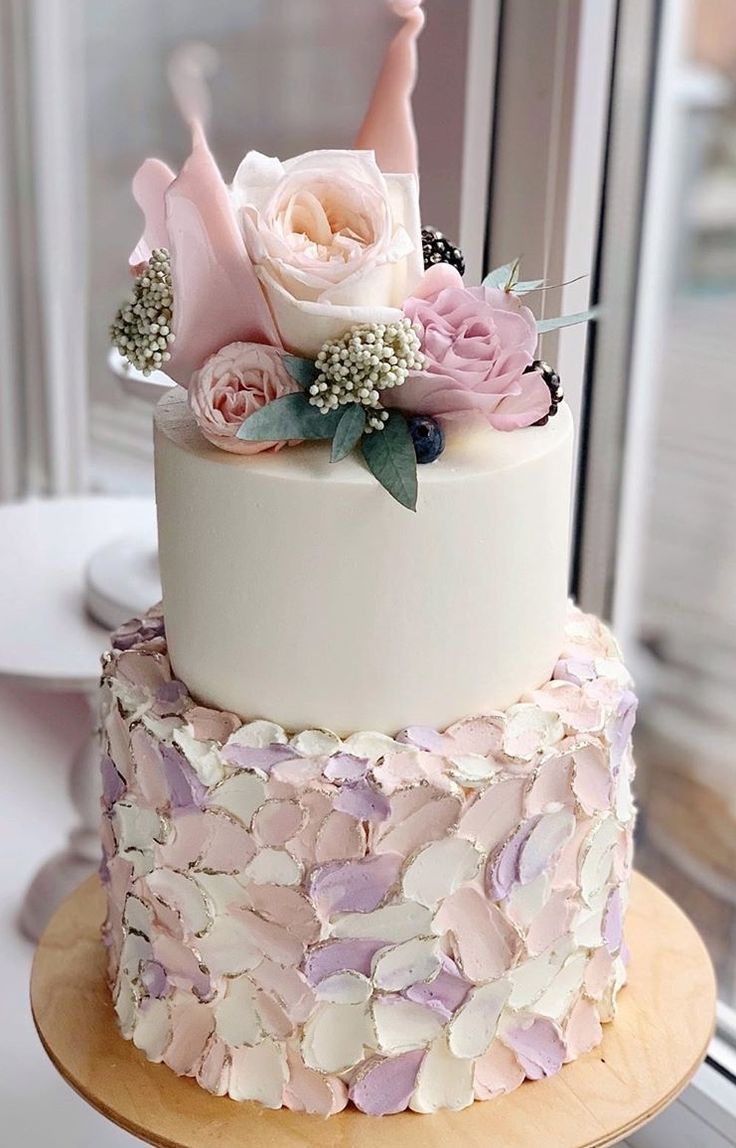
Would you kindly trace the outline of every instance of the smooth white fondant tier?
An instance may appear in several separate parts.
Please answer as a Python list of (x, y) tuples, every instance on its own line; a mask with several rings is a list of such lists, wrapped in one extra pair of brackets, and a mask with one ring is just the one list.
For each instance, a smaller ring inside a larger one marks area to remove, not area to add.
[(573, 429), (569, 409), (563, 405), (547, 426), (506, 433), (486, 429), (451, 436), (441, 460), (419, 468), (419, 501), (415, 515), (394, 502), (356, 456), (332, 466), (326, 445), (319, 442), (246, 457), (227, 453), (204, 441), (188, 409), (183, 391), (163, 397), (155, 414), (156, 472), (160, 560), (170, 656), (176, 672), (200, 700), (248, 717), (267, 716), (290, 730), (314, 724), (341, 732), (360, 728), (390, 732), (411, 723), (444, 726), (464, 714), (504, 708), (548, 678), (561, 647), (567, 592), (569, 511)]

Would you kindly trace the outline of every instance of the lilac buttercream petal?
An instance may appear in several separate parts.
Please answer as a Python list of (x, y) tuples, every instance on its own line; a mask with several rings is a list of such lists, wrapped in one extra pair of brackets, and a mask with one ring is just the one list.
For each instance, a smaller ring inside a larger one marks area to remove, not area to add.
[(553, 680), (564, 680), (577, 685), (581, 685), (596, 678), (596, 672), (594, 662), (590, 660), (567, 658), (557, 662), (552, 675)]
[(513, 887), (519, 880), (519, 863), (521, 854), (532, 831), (541, 818), (537, 816), (524, 823), (502, 847), (488, 865), (486, 872), (486, 886), (489, 896), (496, 901), (505, 900), (509, 895)]
[(632, 733), (635, 722), (638, 702), (635, 694), (630, 689), (623, 692), (615, 717), (611, 739), (611, 768), (614, 775), (618, 772), (625, 748)]
[(123, 778), (117, 770), (111, 757), (106, 755), (102, 758), (100, 766), (102, 777), (102, 798), (105, 808), (109, 810), (123, 795), (126, 791), (127, 786)]
[(373, 957), (387, 943), (383, 940), (368, 938), (329, 941), (312, 949), (306, 957), (303, 970), (310, 984), (314, 986), (332, 974), (345, 971), (354, 971), (370, 977)]
[(467, 997), (471, 984), (464, 978), (455, 962), (443, 953), (441, 970), (432, 980), (415, 984), (406, 989), (404, 995), (413, 1002), (426, 1005), (432, 1008), (448, 1021)]
[(381, 904), (397, 879), (403, 860), (398, 854), (383, 853), (356, 860), (329, 862), (313, 871), (310, 881), (309, 894), (326, 917), (339, 912), (370, 912)]
[(366, 1114), (378, 1116), (401, 1112), (406, 1109), (414, 1090), (419, 1069), (426, 1053), (424, 1049), (410, 1051), (395, 1057), (373, 1057), (364, 1064), (350, 1086), (349, 1097), (358, 1109)]
[(331, 756), (325, 763), (324, 774), (327, 779), (334, 782), (349, 783), (361, 781), (365, 776), (368, 766), (368, 760), (349, 753), (338, 753)]
[(208, 789), (199, 779), (190, 765), (181, 753), (169, 745), (161, 745), (160, 750), (166, 779), (170, 795), (170, 801), (173, 808), (185, 808), (202, 805), (207, 795)]
[(365, 821), (382, 822), (388, 817), (391, 811), (390, 802), (386, 796), (373, 786), (366, 782), (344, 785), (335, 798), (334, 805), (337, 810), (347, 813), (358, 820)]
[(505, 1043), (513, 1050), (528, 1078), (534, 1080), (557, 1073), (562, 1066), (566, 1053), (563, 1039), (557, 1027), (552, 1021), (545, 1018), (537, 1018), (529, 1026), (520, 1025), (508, 1031), (503, 1038)]
[(173, 679), (161, 684), (156, 691), (154, 702), (154, 712), (160, 717), (177, 715), (183, 712), (188, 696), (187, 689), (183, 682)]
[(160, 962), (153, 960), (149, 960), (144, 963), (141, 968), (141, 980), (147, 991), (150, 997), (159, 998), (164, 996), (168, 988), (168, 980), (165, 969)]
[[(442, 734), (430, 727), (420, 726), (411, 726), (402, 731), (397, 735), (396, 740), (422, 750), (432, 753), (442, 753), (445, 743)], [(442, 266), (448, 265), (435, 265), (435, 269)]]

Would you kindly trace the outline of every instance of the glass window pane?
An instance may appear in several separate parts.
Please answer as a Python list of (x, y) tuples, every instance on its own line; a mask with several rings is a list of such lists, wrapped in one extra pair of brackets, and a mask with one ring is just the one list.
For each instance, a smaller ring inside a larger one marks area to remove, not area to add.
[(713, 955), (724, 1000), (736, 1005), (736, 532), (736, 372), (732, 337), (736, 320), (736, 24), (730, 0), (690, 2), (682, 58), (677, 65), (674, 102), (669, 114), (676, 118), (677, 180), (669, 238), (672, 276), (665, 308), (664, 353), (650, 366), (658, 397), (645, 528), (642, 537), (642, 589), (637, 628), (645, 656), (639, 673), (642, 704), (638, 741), (642, 819), (638, 864), (669, 890), (700, 927)]

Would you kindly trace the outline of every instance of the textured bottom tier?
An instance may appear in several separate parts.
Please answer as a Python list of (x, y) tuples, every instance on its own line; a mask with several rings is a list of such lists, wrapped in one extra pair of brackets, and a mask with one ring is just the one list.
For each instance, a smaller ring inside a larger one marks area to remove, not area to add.
[(637, 703), (616, 644), (601, 622), (570, 607), (564, 647), (551, 681), (506, 711), (462, 719), (443, 732), (411, 726), (394, 737), (362, 731), (342, 740), (321, 728), (289, 734), (277, 725), (200, 707), (170, 672), (162, 616), (155, 611), (119, 630), (104, 664), (102, 875), (109, 899), (105, 930), (111, 985), (120, 1028), (147, 1055), (216, 1094), (330, 1116), (350, 1102), (370, 1114), (462, 1108), (553, 1073), (598, 1043), (626, 977), (622, 932), (632, 857), (631, 734)]

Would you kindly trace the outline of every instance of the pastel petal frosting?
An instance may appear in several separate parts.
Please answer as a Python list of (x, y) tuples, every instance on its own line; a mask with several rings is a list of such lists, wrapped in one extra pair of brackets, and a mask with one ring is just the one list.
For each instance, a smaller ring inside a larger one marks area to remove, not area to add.
[(570, 608), (562, 653), (551, 679), (503, 712), (470, 715), (441, 730), (409, 724), (393, 737), (367, 730), (340, 737), (320, 728), (290, 731), (263, 717), (251, 721), (195, 702), (171, 670), (160, 610), (120, 628), (103, 663), (102, 780), (102, 875), (108, 908), (104, 930), (110, 985), (120, 1031), (147, 1056), (219, 1096), (328, 1117), (350, 1104), (370, 1115), (461, 1109), (557, 1072), (599, 1043), (626, 977), (625, 923), (634, 817), (630, 736), (636, 706), (631, 683), (614, 642), (601, 623)]

